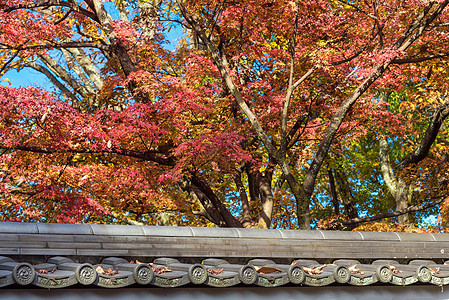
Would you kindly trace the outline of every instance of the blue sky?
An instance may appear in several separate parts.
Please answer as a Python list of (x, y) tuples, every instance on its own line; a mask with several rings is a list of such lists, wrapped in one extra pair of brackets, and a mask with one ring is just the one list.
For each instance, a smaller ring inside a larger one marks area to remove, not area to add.
[[(39, 87), (51, 90), (53, 86), (46, 76), (38, 72), (31, 68), (24, 68), (19, 71), (11, 70), (5, 73), (1, 78), (0, 84), (4, 86), (10, 85), (14, 87), (24, 87), (28, 86)], [(167, 39), (169, 43), (165, 45), (167, 49), (173, 50), (179, 41), (183, 33), (182, 28), (176, 26), (171, 28), (170, 32), (167, 33)], [(107, 9), (114, 19), (118, 19), (118, 12), (114, 10), (114, 5), (111, 3), (106, 3), (106, 7)]]
[(9, 82), (6, 80), (2, 80), (1, 84), (5, 86), (10, 84), (14, 87), (23, 87), (27, 86), (40, 87), (48, 88), (51, 84), (47, 78), (42, 74), (30, 68), (24, 68), (19, 72), (12, 70), (8, 71), (7, 73), (2, 76), (2, 79), (8, 78)]

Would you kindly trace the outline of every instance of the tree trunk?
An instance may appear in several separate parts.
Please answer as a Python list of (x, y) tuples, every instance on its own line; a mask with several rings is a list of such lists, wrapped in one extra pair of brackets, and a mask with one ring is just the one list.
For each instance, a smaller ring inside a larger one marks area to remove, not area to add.
[(204, 179), (196, 175), (191, 175), (190, 179), (184, 178), (180, 183), (183, 190), (188, 192), (191, 197), (197, 201), (203, 206), (207, 213), (212, 219), (215, 224), (221, 227), (236, 227), (240, 228), (244, 226), (234, 217), (226, 207), (218, 198)]
[[(396, 211), (400, 211), (404, 210), (408, 208), (408, 201), (409, 187), (400, 177), (397, 181), (395, 178), (391, 166), (389, 157), (388, 144), (387, 140), (385, 138), (381, 138), (379, 142), (379, 155), (381, 163), (381, 170), (383, 178), (391, 194), (394, 198), (396, 203)], [(398, 216), (398, 223), (404, 225), (410, 224), (409, 216), (407, 213), (402, 215)]]
[(160, 12), (160, 8), (162, 1), (160, 0), (156, 0), (151, 2), (146, 2), (140, 1), (139, 5), (140, 13), (140, 24), (142, 32), (142, 36), (144, 40), (148, 41), (152, 41), (155, 36), (157, 22), (159, 18)]
[(274, 198), (271, 185), (272, 174), (273, 170), (269, 168), (266, 169), (264, 174), (257, 170), (252, 170), (251, 165), (247, 164), (245, 170), (247, 174), (248, 178), (248, 186), (249, 190), (250, 198), (253, 203), (257, 202), (261, 202), (261, 209), (258, 221), (258, 228), (270, 228), (272, 219), (272, 214), (274, 202)]
[[(395, 198), (396, 204), (396, 211), (400, 211), (405, 210), (408, 208), (408, 203), (409, 185), (405, 183), (402, 179), (399, 179), (398, 181)], [(398, 223), (402, 225), (410, 225), (409, 213), (398, 216)]]
[(308, 195), (307, 196), (302, 187), (298, 182), (293, 175), (287, 162), (282, 163), (282, 171), (290, 188), (291, 191), (295, 198), (296, 206), (296, 210), (298, 222), (299, 229), (307, 230), (311, 230), (310, 223), (310, 208), (309, 208), (312, 194)]
[(249, 203), (246, 191), (241, 178), (242, 174), (240, 171), (238, 173), (234, 175), (234, 181), (236, 185), (237, 189), (239, 193), (239, 197), (241, 201), (242, 213), (242, 226), (246, 228), (251, 227), (251, 216), (250, 212)]
[[(182, 190), (188, 193), (189, 197), (200, 205), (201, 211), (197, 213), (205, 217), (210, 221), (220, 227), (226, 227), (226, 222), (211, 202), (209, 198), (201, 191), (201, 189), (192, 184), (191, 180), (187, 178), (183, 178), (179, 183)], [(203, 208), (206, 211), (202, 211)]]
[(257, 183), (257, 181), (255, 173), (251, 171), (251, 166), (248, 164), (246, 164), (245, 169), (246, 175), (247, 173), (248, 183), (249, 195), (251, 203), (256, 203), (259, 196), (259, 193), (257, 187), (256, 189)]
[(262, 201), (262, 207), (260, 215), (258, 224), (259, 228), (266, 228), (264, 229), (270, 228), (272, 219), (272, 214), (274, 202), (274, 199), (271, 187), (271, 183), (270, 176), (260, 174), (258, 182), (259, 184), (259, 191), (260, 197)]
[[(344, 206), (346, 215), (351, 219), (359, 217), (357, 208), (356, 204), (353, 200), (353, 198), (349, 184), (349, 183), (344, 173), (336, 170), (335, 175), (336, 179), (340, 196), (341, 196), (341, 201)], [(355, 228), (356, 224), (353, 224), (348, 226), (351, 229)]]
[(334, 214), (337, 215), (340, 213), (339, 207), (339, 203), (338, 199), (337, 194), (333, 172), (331, 168), (328, 168), (328, 174), (330, 187), (331, 193), (332, 202), (334, 207)]

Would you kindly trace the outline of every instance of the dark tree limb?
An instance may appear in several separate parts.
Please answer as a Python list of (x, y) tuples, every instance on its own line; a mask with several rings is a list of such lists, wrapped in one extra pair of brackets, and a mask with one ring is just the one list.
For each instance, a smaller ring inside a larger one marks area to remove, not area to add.
[(412, 164), (418, 163), (427, 157), (431, 147), (435, 140), (444, 121), (449, 115), (449, 98), (439, 107), (433, 115), (432, 119), (420, 143), (414, 152), (413, 152), (407, 157), (404, 160), (401, 164), (402, 167), (406, 167)]
[(330, 187), (331, 193), (332, 201), (334, 208), (334, 214), (337, 215), (340, 213), (339, 207), (339, 203), (337, 195), (336, 187), (334, 178), (333, 173), (331, 168), (328, 168), (328, 174)]
[(238, 170), (236, 174), (233, 176), (237, 189), (239, 193), (239, 197), (241, 202), (242, 208), (242, 214), (244, 221), (248, 222), (252, 219), (251, 218), (249, 203), (246, 191), (243, 183), (241, 178), (242, 174), (242, 172)]
[(109, 51), (111, 50), (109, 46), (100, 43), (90, 42), (68, 42), (64, 43), (53, 43), (38, 45), (33, 45), (29, 46), (23, 45), (19, 46), (15, 46), (1, 43), (0, 45), (2, 49), (10, 49), (20, 51), (20, 50), (41, 49), (43, 50), (57, 48), (55, 49), (76, 48), (96, 48), (105, 51)]
[(53, 148), (34, 146), (21, 145), (17, 145), (13, 147), (6, 147), (2, 146), (1, 148), (5, 150), (16, 150), (23, 151), (46, 154), (67, 153), (92, 154), (104, 154), (108, 153), (125, 156), (136, 158), (148, 161), (152, 161), (157, 163), (161, 165), (170, 166), (174, 166), (176, 162), (173, 157), (165, 157), (158, 155), (158, 153), (151, 151), (139, 151), (121, 148), (119, 149), (115, 149), (101, 150), (97, 151), (84, 149), (67, 149), (57, 150)]
[(433, 197), (433, 199), (438, 199), (434, 201), (426, 203), (420, 203), (409, 207), (403, 210), (386, 213), (379, 214), (374, 216), (354, 218), (347, 220), (338, 220), (320, 228), (320, 229), (325, 230), (329, 230), (342, 227), (343, 226), (354, 225), (367, 222), (371, 222), (380, 220), (388, 218), (396, 217), (413, 212), (422, 211), (435, 206), (441, 203), (446, 200), (449, 194), (445, 194), (437, 197)]
[(195, 192), (197, 193), (201, 192), (210, 202), (211, 205), (213, 206), (220, 216), (224, 223), (224, 224), (220, 226), (229, 227), (235, 227), (239, 228), (243, 227), (241, 223), (236, 219), (219, 199), (216, 195), (212, 190), (207, 182), (202, 178), (199, 175), (193, 174), (189, 179), (192, 184), (192, 187), (196, 189)]
[(448, 57), (449, 56), (449, 52), (447, 53), (442, 53), (430, 55), (422, 57), (409, 58), (399, 59), (394, 59), (392, 62), (392, 64), (398, 64), (417, 63), (435, 59), (440, 58)]
[(19, 5), (12, 7), (6, 8), (5, 11), (7, 12), (11, 12), (15, 10), (24, 9), (32, 9), (42, 7), (50, 7), (54, 6), (67, 7), (76, 12), (80, 13), (89, 18), (97, 22), (98, 22), (98, 18), (97, 18), (96, 14), (89, 10), (77, 5), (72, 2), (57, 0), (46, 0), (42, 1), (37, 1), (33, 4)]

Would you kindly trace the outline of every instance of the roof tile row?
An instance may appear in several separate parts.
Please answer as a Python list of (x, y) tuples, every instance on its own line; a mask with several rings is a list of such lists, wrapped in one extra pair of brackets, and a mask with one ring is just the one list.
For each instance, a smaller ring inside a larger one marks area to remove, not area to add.
[(449, 235), (442, 233), (422, 233), (418, 234), (412, 233), (370, 232), (329, 231), (315, 230), (293, 230), (271, 229), (218, 228), (202, 227), (173, 227), (151, 226), (134, 226), (91, 224), (66, 224), (44, 223), (30, 223), (0, 222), (0, 233), (28, 234), (52, 234), (56, 235), (73, 234), (75, 231), (77, 235), (131, 236), (159, 236), (182, 237), (212, 237), (235, 238), (253, 238), (294, 239), (321, 240), (348, 240), (359, 241), (366, 240), (387, 241), (420, 242), (449, 241)]
[(313, 286), (324, 286), (334, 283), (364, 286), (379, 282), (384, 284), (401, 285), (410, 285), (418, 282), (429, 283), (440, 286), (449, 284), (449, 264), (438, 264), (430, 260), (414, 260), (407, 264), (401, 264), (394, 260), (376, 260), (369, 264), (361, 264), (358, 260), (339, 259), (330, 264), (319, 264), (316, 260), (302, 259), (296, 259), (290, 264), (279, 264), (267, 259), (250, 259), (247, 264), (232, 264), (223, 259), (213, 258), (206, 259), (199, 263), (183, 263), (173, 258), (156, 258), (152, 263), (130, 262), (122, 258), (110, 257), (103, 259), (101, 264), (78, 263), (69, 258), (60, 256), (53, 257), (43, 264), (33, 265), (26, 262), (17, 262), (8, 257), (0, 256), (0, 287), (12, 285), (33, 285), (44, 288), (62, 288), (77, 284), (84, 285), (92, 285), (108, 288), (116, 288), (128, 286), (133, 284), (144, 285), (152, 285), (160, 287), (176, 287), (188, 284), (205, 285), (216, 287), (227, 287), (241, 284), (268, 287), (281, 286), (287, 284)]

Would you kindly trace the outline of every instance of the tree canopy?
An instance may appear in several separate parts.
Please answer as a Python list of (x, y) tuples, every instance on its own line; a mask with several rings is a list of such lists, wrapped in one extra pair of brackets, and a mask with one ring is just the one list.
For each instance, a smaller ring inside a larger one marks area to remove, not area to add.
[[(449, 0), (371, 1), (321, 0), (199, 0), (195, 1), (167, 0), (104, 1), (100, 0), (0, 0), (0, 71), (4, 84), (0, 89), (0, 220), (52, 222), (84, 222), (275, 228), (295, 228), (352, 229), (356, 227), (382, 229), (419, 226), (429, 216), (438, 216), (438, 225), (444, 227), (449, 221), (449, 145), (447, 123), (449, 112), (448, 86)], [(52, 86), (18, 88), (7, 84), (8, 70), (22, 71), (26, 68), (44, 74)], [(172, 29), (184, 31), (176, 45), (169, 42)]]

